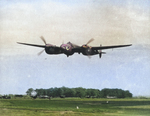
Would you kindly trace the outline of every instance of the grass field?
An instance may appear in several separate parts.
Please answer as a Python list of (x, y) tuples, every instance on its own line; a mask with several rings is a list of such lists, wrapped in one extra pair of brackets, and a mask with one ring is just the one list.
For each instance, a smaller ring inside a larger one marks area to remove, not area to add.
[[(95, 99), (97, 98), (93, 99), (67, 98), (62, 99), (58, 98), (55, 98), (51, 100), (45, 99), (38, 99), (34, 100), (30, 99), (25, 99), (21, 98), (23, 99), (1, 99), (0, 102), (0, 116), (150, 116), (150, 99)], [(79, 109), (76, 109), (78, 105)], [(108, 103), (106, 102), (109, 101)]]

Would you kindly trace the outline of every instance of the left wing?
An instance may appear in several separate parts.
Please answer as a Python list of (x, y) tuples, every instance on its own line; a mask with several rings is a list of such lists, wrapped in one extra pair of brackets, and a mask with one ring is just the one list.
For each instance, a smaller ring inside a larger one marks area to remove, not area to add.
[(131, 46), (133, 44), (129, 44), (127, 45), (120, 45), (110, 46), (106, 46), (94, 47), (90, 48), (93, 50), (99, 50), (108, 49), (115, 48), (124, 47)]
[(28, 45), (29, 46), (40, 47), (45, 48), (45, 45), (41, 45), (31, 44), (26, 43), (16, 42), (19, 44)]

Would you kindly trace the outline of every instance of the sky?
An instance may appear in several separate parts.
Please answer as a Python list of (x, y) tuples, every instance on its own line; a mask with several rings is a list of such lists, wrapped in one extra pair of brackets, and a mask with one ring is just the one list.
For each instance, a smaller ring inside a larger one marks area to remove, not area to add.
[[(122, 1), (118, 0), (35, 0), (1, 0), (0, 3), (0, 94), (26, 94), (26, 92), (29, 88), (38, 89), (42, 88), (47, 89), (53, 87), (61, 87), (63, 86), (73, 88), (75, 87), (92, 88), (100, 90), (106, 88), (117, 88), (130, 91), (135, 96), (150, 96), (150, 45), (150, 0), (126, 0)], [(58, 55), (49, 55), (43, 52), (40, 56), (36, 55), (43, 49), (34, 47), (17, 44), (16, 42), (23, 42), (44, 45), (43, 41), (40, 39), (40, 35), (44, 37), (48, 43), (59, 46), (63, 43), (71, 42), (81, 46), (82, 45), (92, 38), (94, 38), (94, 41), (88, 45), (94, 46), (98, 46), (101, 44), (105, 46), (116, 45), (132, 44), (132, 47), (117, 48), (119, 49), (102, 50), (107, 53), (103, 55), (101, 60), (98, 55), (92, 56), (90, 59), (86, 56), (76, 53), (73, 55), (68, 57), (64, 54)]]

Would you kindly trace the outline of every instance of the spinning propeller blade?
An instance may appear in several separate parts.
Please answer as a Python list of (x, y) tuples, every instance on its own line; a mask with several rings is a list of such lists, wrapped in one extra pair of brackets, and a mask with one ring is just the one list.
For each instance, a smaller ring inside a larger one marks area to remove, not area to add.
[(44, 49), (37, 54), (38, 56), (42, 54), (43, 53), (45, 49)]
[[(42, 35), (41, 37), (40, 37), (45, 44), (46, 45), (47, 44), (46, 41)], [(43, 53), (45, 49), (42, 50), (42, 51), (38, 53), (38, 56), (42, 54)]]
[(45, 44), (46, 46), (46, 41), (42, 35), (41, 37), (40, 37)]
[(93, 38), (89, 40), (86, 45), (87, 45), (93, 41), (95, 40)]

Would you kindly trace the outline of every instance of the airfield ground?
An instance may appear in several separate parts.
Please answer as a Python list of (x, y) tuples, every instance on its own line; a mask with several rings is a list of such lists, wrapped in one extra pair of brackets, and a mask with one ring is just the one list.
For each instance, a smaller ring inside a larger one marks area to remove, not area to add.
[(87, 99), (73, 98), (53, 98), (52, 100), (44, 99), (34, 99), (36, 100), (29, 99), (25, 99), (21, 98), (23, 99), (1, 99), (0, 102), (0, 116), (150, 116), (150, 99), (101, 99), (93, 98), (95, 99), (89, 98), (91, 99), (85, 98)]

